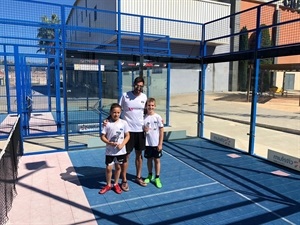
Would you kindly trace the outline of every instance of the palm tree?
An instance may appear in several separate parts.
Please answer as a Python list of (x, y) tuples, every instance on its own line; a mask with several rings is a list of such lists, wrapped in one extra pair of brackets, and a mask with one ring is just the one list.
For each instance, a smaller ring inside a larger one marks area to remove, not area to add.
[[(51, 25), (60, 24), (60, 20), (57, 14), (52, 14), (50, 19), (45, 15), (41, 18), (42, 22), (42, 26), (38, 29), (37, 38), (39, 38), (40, 39), (38, 43), (39, 48), (36, 53), (43, 52), (47, 55), (49, 54), (53, 55), (56, 54), (55, 47), (55, 36), (56, 34), (54, 25), (52, 29)], [(48, 84), (53, 88), (55, 88), (55, 71), (52, 69), (50, 69), (47, 75), (49, 80)], [(54, 58), (49, 58), (48, 61), (48, 70), (50, 66), (54, 64)], [(60, 34), (60, 30), (58, 30), (58, 34)]]
[[(41, 26), (43, 27), (38, 28), (38, 32), (37, 37), (38, 38), (40, 39), (38, 45), (41, 47), (37, 50), (37, 54), (39, 52), (45, 52), (45, 54), (55, 54), (54, 48), (52, 46), (56, 45), (55, 44), (55, 29), (53, 28), (51, 28), (47, 25), (49, 25), (54, 24), (60, 24), (60, 20), (57, 14), (52, 14), (50, 19), (46, 16), (41, 17), (43, 25), (44, 24), (46, 24), (47, 26)], [(49, 46), (50, 48), (46, 47)]]

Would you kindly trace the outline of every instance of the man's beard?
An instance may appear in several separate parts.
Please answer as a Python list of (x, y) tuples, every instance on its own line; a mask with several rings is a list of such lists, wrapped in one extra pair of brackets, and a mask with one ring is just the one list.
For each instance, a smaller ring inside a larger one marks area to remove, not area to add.
[(142, 93), (143, 92), (143, 88), (134, 88), (134, 93), (137, 94)]

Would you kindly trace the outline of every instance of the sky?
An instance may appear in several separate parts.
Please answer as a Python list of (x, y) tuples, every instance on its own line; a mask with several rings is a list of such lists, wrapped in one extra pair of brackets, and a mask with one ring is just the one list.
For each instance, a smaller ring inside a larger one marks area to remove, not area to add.
[[(39, 2), (55, 4), (68, 5), (72, 6), (74, 4), (75, 0), (15, 0), (0, 0), (0, 21), (4, 19), (5, 23), (0, 23), (0, 52), (4, 52), (2, 43), (16, 43), (22, 45), (35, 44), (37, 43), (36, 39), (35, 41), (28, 40), (36, 38), (37, 32), (38, 27), (32, 26), (18, 26), (16, 21), (20, 21), (41, 22), (41, 19), (44, 15), (50, 18), (53, 13), (60, 14), (61, 11), (59, 6), (55, 5), (35, 3), (33, 2)], [(13, 48), (11, 45), (6, 48), (6, 52), (13, 52)], [(23, 49), (19, 48), (21, 52), (26, 52), (30, 51), (23, 47)], [(71, 7), (66, 7), (66, 12), (70, 11)], [(5, 22), (12, 19), (13, 23), (7, 23)], [(36, 52), (36, 47), (34, 50), (29, 53)], [(20, 42), (20, 37), (25, 39)]]
[[(57, 4), (68, 5), (73, 5), (75, 1), (76, 0), (37, 0), (35, 1), (44, 2)], [(30, 1), (32, 0), (28, 0)]]

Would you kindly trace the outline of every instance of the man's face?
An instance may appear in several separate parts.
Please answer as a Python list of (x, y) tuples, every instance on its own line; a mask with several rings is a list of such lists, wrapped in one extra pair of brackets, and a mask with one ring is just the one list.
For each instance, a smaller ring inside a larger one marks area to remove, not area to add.
[(139, 94), (143, 92), (144, 83), (143, 82), (139, 82), (139, 83), (134, 84), (134, 92), (135, 94)]

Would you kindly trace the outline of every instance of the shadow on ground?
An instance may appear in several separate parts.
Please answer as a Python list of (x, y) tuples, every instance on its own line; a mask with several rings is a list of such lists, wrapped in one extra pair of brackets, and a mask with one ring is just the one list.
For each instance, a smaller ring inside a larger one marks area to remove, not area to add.
[[(218, 101), (226, 101), (243, 102), (251, 102), (252, 100), (252, 96), (247, 97), (247, 94), (239, 93), (225, 93), (221, 95), (223, 96), (218, 97), (213, 100)], [(258, 98), (258, 103), (263, 104), (268, 102), (274, 97), (267, 95), (259, 95)]]

